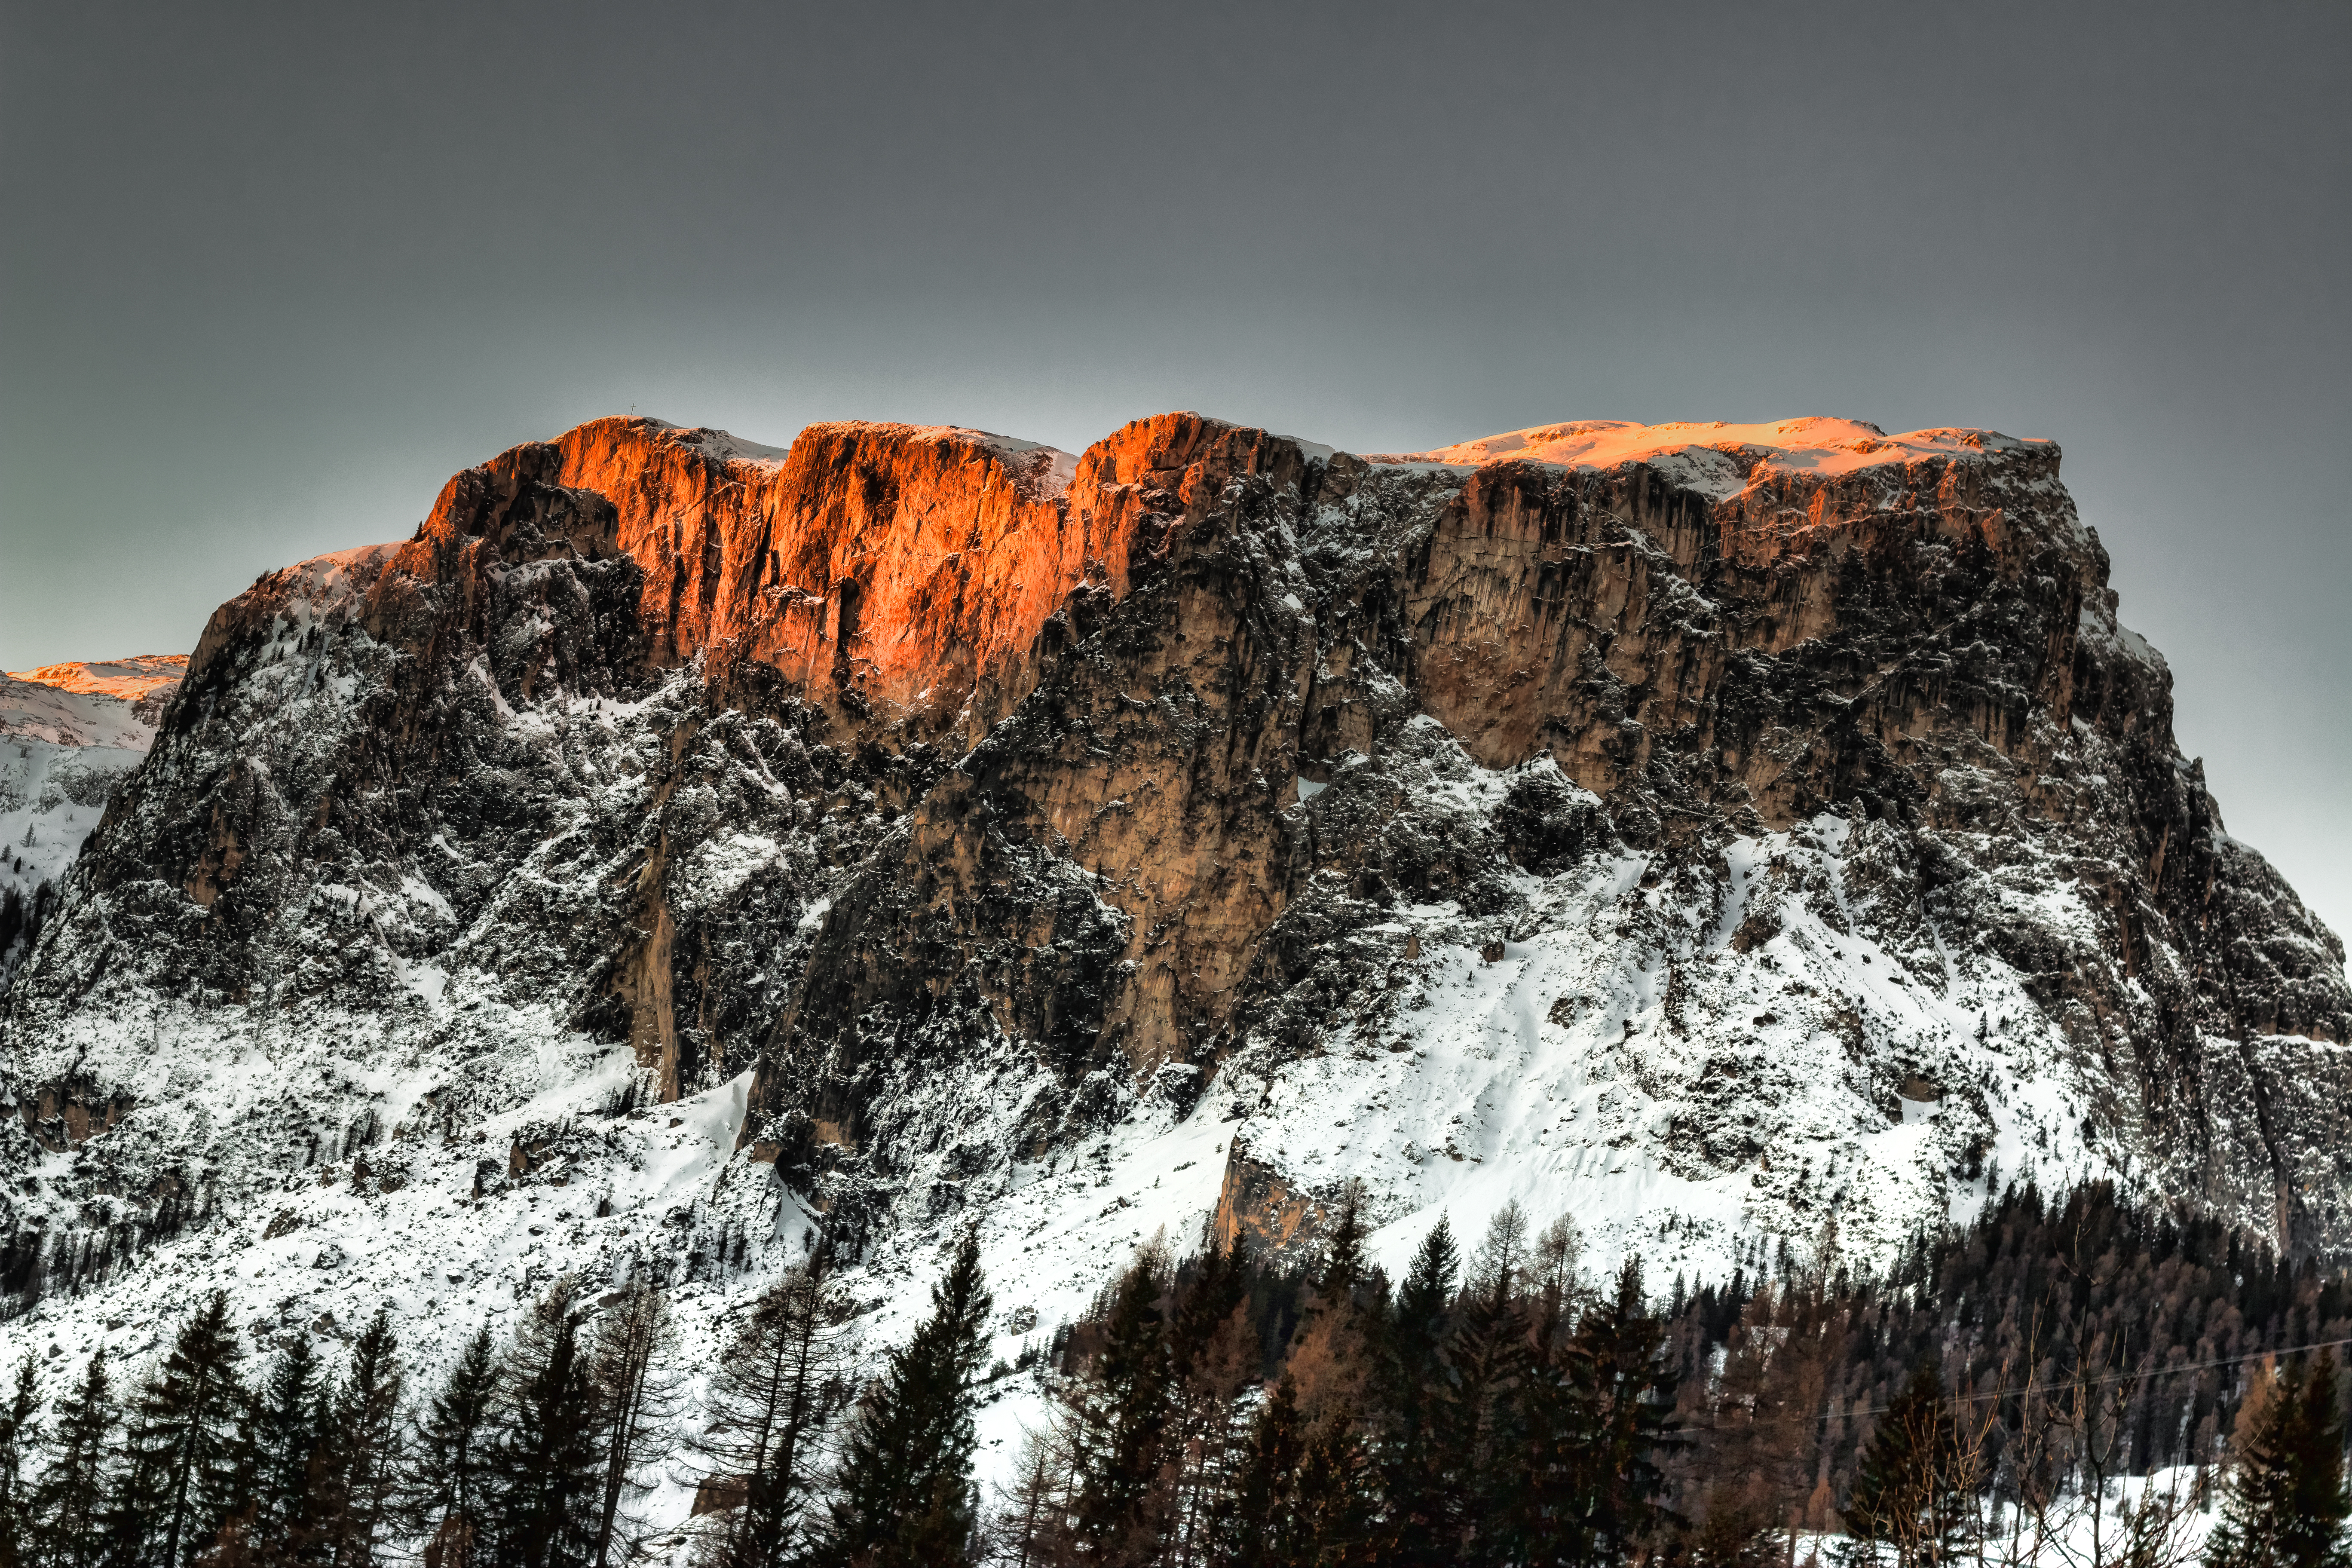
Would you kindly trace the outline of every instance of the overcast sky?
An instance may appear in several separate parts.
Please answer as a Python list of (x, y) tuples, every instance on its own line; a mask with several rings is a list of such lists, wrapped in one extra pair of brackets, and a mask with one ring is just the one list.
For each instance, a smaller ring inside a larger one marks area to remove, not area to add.
[(269, 567), (408, 531), (448, 474), (517, 442), (630, 407), (781, 445), (809, 420), (857, 416), (973, 425), (1077, 448), (1132, 416), (1190, 406), (1360, 450), (1420, 447), (1544, 421), (1854, 416), (1892, 430), (1960, 424), (2058, 439), (2071, 491), (2112, 552), (2125, 616), (2171, 660), (2183, 748), (2202, 756), (2232, 831), (2269, 853), (2340, 931), (2352, 928), (2352, 669), (2343, 604), (2351, 586), (2352, 5), (54, 5), (0, 0), (0, 666), (190, 648), (210, 608)]

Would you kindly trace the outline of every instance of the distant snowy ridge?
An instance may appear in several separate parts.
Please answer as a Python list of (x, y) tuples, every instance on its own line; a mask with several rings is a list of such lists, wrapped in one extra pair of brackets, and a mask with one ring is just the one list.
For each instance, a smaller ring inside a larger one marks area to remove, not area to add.
[(61, 875), (98, 822), (111, 791), (150, 748), (162, 705), (176, 688), (188, 662), (184, 656), (144, 656), (119, 661), (60, 663), (0, 677), (0, 893), (14, 888), (23, 896)]

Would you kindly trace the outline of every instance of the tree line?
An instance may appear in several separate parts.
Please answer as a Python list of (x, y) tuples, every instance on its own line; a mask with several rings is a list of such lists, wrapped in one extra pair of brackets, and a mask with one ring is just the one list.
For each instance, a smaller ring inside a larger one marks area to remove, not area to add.
[[(1651, 1294), (1636, 1258), (1594, 1286), (1569, 1222), (1537, 1230), (1507, 1205), (1466, 1256), (1442, 1218), (1394, 1284), (1370, 1258), (1359, 1205), (1343, 1202), (1311, 1262), (1256, 1256), (1232, 1240), (1182, 1258), (1150, 1247), (1080, 1315), (1021, 1358), (1048, 1398), (1006, 1485), (984, 1499), (973, 1479), (975, 1405), (1012, 1368), (983, 1369), (992, 1301), (966, 1237), (913, 1335), (861, 1377), (845, 1303), (821, 1248), (749, 1304), (689, 1411), (663, 1293), (640, 1284), (592, 1300), (559, 1283), (502, 1343), (482, 1330), (434, 1386), (411, 1398), (392, 1323), (380, 1314), (331, 1371), (299, 1334), (248, 1375), (221, 1296), (195, 1309), (158, 1365), (123, 1394), (101, 1353), (50, 1402), (29, 1356), (0, 1415), (0, 1568), (183, 1568), (423, 1561), (427, 1568), (610, 1568), (652, 1549), (712, 1568), (890, 1568), (962, 1563), (1262, 1568), (1339, 1564), (1790, 1568), (1834, 1534), (1848, 1563), (2175, 1568), (2200, 1552), (2211, 1568), (2352, 1568), (2343, 1554), (2345, 1419), (2338, 1362), (2307, 1347), (2347, 1335), (2344, 1278), (2278, 1258), (2227, 1226), (2143, 1210), (2096, 1186), (2055, 1201), (2012, 1190), (1972, 1224), (1916, 1240), (1884, 1276), (1843, 1268), (1832, 1231), (1805, 1251), (1744, 1252), (1730, 1280)], [(689, 1528), (655, 1539), (635, 1510), (663, 1479), (696, 1488)]]
[(681, 1460), (713, 1505), (691, 1545), (709, 1568), (779, 1568), (801, 1563), (898, 1568), (969, 1561), (981, 1532), (981, 1504), (971, 1479), (973, 1398), (992, 1304), (969, 1238), (933, 1292), (933, 1312), (853, 1398), (840, 1332), (847, 1314), (817, 1261), (794, 1268), (754, 1303), (713, 1375), (704, 1419), (684, 1450), (676, 1444), (682, 1384), (666, 1297), (641, 1284), (589, 1302), (567, 1281), (533, 1304), (503, 1346), (486, 1327), (467, 1342), (439, 1384), (412, 1403), (392, 1321), (379, 1311), (331, 1372), (307, 1334), (296, 1334), (250, 1379), (243, 1373), (225, 1293), (193, 1310), (157, 1366), (125, 1391), (100, 1351), (52, 1403), (45, 1399), (39, 1358), (26, 1356), (0, 1415), (0, 1568), (372, 1568), (379, 1563), (420, 1561), (429, 1568), (607, 1568), (641, 1555), (646, 1532), (630, 1506)]

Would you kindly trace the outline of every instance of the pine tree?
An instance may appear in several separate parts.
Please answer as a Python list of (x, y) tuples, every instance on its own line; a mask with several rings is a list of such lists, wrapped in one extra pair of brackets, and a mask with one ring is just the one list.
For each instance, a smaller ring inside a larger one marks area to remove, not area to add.
[(588, 1558), (593, 1568), (604, 1568), (614, 1553), (622, 1502), (646, 1467), (667, 1456), (666, 1429), (679, 1409), (670, 1362), (674, 1348), (674, 1332), (666, 1299), (641, 1282), (627, 1289), (599, 1322), (592, 1357), (592, 1377), (596, 1392), (604, 1466), (593, 1543)]
[(847, 1436), (819, 1561), (846, 1568), (945, 1568), (971, 1561), (977, 1505), (970, 1470), (977, 1441), (972, 1424), (971, 1384), (980, 1368), (987, 1319), (993, 1306), (980, 1270), (976, 1240), (967, 1235), (943, 1279), (932, 1290), (932, 1312), (906, 1345), (890, 1352), (884, 1373), (861, 1398)]
[(411, 1531), (426, 1536), (428, 1568), (467, 1568), (478, 1559), (487, 1562), (486, 1537), (497, 1468), (497, 1417), (502, 1376), (490, 1331), (486, 1325), (470, 1340), (445, 1384), (416, 1425), (411, 1464), (403, 1475), (402, 1520)]
[(217, 1291), (182, 1329), (166, 1361), (132, 1403), (126, 1463), (110, 1530), (109, 1557), (160, 1568), (183, 1568), (208, 1547), (230, 1511), (244, 1500), (232, 1491), (244, 1392), (234, 1369), (235, 1335), (228, 1324), (226, 1293)]
[(1966, 1504), (1956, 1483), (1959, 1448), (1958, 1434), (1934, 1364), (1922, 1364), (1878, 1421), (1844, 1513), (1852, 1561), (1875, 1563), (1883, 1549), (1891, 1547), (1899, 1568), (1922, 1568), (1948, 1560), (1957, 1551)]
[(116, 1416), (102, 1351), (91, 1354), (79, 1387), (59, 1400), (47, 1458), (34, 1486), (30, 1504), (35, 1553), (45, 1568), (93, 1568), (99, 1560), (107, 1526), (107, 1500), (113, 1490), (108, 1470)]
[(394, 1528), (405, 1451), (399, 1414), (403, 1385), (396, 1340), (386, 1311), (381, 1309), (353, 1342), (345, 1375), (334, 1399), (332, 1424), (332, 1490), (322, 1511), (336, 1568), (373, 1568), (384, 1540)]
[(504, 1378), (499, 1436), (493, 1460), (487, 1534), (491, 1568), (583, 1568), (594, 1550), (604, 1458), (598, 1442), (598, 1405), (587, 1346), (582, 1343), (570, 1285), (561, 1283), (528, 1314), (518, 1332)]
[(831, 1409), (842, 1363), (834, 1321), (837, 1309), (819, 1263), (793, 1268), (755, 1304), (734, 1345), (711, 1373), (711, 1430), (696, 1447), (709, 1468), (708, 1484), (740, 1485), (741, 1505), (726, 1511), (701, 1552), (709, 1568), (783, 1568), (796, 1557), (806, 1532), (816, 1442)]
[(2332, 1354), (2324, 1353), (2314, 1364), (2294, 1363), (2262, 1375), (2269, 1384), (2250, 1397), (2220, 1522), (2207, 1543), (2207, 1568), (2346, 1568), (2352, 1561), (2344, 1536), (2348, 1511), (2344, 1469), (2345, 1421), (2336, 1395), (2336, 1369)]

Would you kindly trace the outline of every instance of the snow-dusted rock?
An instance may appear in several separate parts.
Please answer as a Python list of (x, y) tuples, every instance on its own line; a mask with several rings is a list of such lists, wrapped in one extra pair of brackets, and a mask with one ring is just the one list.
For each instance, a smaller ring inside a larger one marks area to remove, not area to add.
[[(108, 797), (149, 748), (163, 704), (175, 689), (187, 664), (183, 656), (145, 656), (120, 661), (61, 663), (0, 676), (0, 892), (28, 900), (45, 884), (62, 875), (99, 821)], [(11, 959), (8, 941), (0, 938), (0, 973)]]
[(63, 1282), (162, 1234), (89, 1294), (40, 1306), (48, 1332), (132, 1349), (152, 1311), (213, 1284), (235, 1289), (254, 1338), (394, 1303), (425, 1355), (563, 1274), (662, 1273), (706, 1354), (732, 1304), (821, 1225), (863, 1249), (853, 1288), (885, 1338), (914, 1310), (943, 1237), (977, 1224), (1006, 1323), (1001, 1351), (1076, 1310), (1136, 1242), (1215, 1227), (1295, 1247), (1360, 1183), (1394, 1265), (1442, 1209), (1471, 1230), (1505, 1200), (1576, 1215), (1599, 1246), (1711, 1274), (1758, 1233), (1876, 1252), (2011, 1176), (2105, 1173), (2319, 1249), (2352, 1247), (2352, 1011), (2340, 946), (2221, 816), (2171, 736), (2168, 671), (2118, 621), (2101, 546), (2074, 516), (2050, 443), (1810, 420), (1763, 426), (1554, 426), (1403, 458), (1367, 459), (1187, 414), (1131, 424), (1077, 457), (960, 428), (819, 425), (782, 452), (647, 420), (603, 420), (454, 478), (416, 537), (273, 573), (213, 617), (148, 758), (116, 797), (5, 1002), (5, 1288)]

